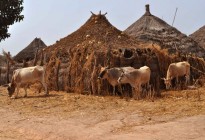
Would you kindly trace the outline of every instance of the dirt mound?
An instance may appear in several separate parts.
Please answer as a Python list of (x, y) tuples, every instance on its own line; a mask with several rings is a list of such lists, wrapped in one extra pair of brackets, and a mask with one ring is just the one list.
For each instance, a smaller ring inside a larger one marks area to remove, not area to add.
[(205, 26), (202, 27), (196, 31), (192, 34), (189, 36), (192, 38), (202, 47), (205, 48), (205, 34), (204, 36), (205, 32)]
[(151, 14), (149, 9), (149, 5), (146, 5), (146, 11), (144, 15), (125, 30), (124, 32), (138, 39), (146, 41), (154, 42), (158, 44), (162, 47), (162, 49), (167, 48), (169, 53), (174, 53), (179, 52), (185, 54), (195, 54), (196, 56), (205, 58), (205, 52), (204, 48), (200, 47), (194, 40), (182, 33), (175, 28), (167, 24), (166, 22), (159, 18)]
[(40, 50), (47, 47), (43, 41), (39, 38), (35, 38), (28, 46), (21, 51), (15, 56), (14, 55), (14, 60), (18, 62), (23, 62), (23, 60), (30, 61), (28, 60), (33, 60), (37, 51), (41, 51)]

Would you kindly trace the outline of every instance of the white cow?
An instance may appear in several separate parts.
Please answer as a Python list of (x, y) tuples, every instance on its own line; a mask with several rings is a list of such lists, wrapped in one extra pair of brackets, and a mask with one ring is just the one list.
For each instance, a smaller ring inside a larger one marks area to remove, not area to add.
[(161, 78), (163, 79), (166, 86), (166, 89), (169, 89), (171, 86), (171, 80), (174, 78), (176, 78), (176, 82), (178, 83), (178, 77), (183, 76), (187, 77), (186, 78), (186, 85), (189, 82), (190, 78), (190, 64), (186, 61), (182, 61), (184, 62), (171, 63), (168, 68), (166, 78)]
[[(118, 79), (118, 83), (129, 83), (136, 91), (138, 93), (141, 91), (141, 86), (147, 84), (149, 84), (151, 72), (150, 68), (147, 66), (142, 66), (144, 67), (140, 67), (140, 69), (135, 69), (131, 71), (122, 73), (120, 77)], [(138, 95), (138, 99), (139, 98), (139, 94), (136, 95)]]
[[(20, 86), (21, 87), (23, 87), (25, 91), (25, 93), (24, 97), (28, 96), (27, 95), (27, 89), (30, 84), (33, 84), (39, 82), (42, 84), (45, 90), (45, 95), (48, 95), (48, 91), (46, 82), (45, 81), (45, 72), (44, 67), (40, 66), (32, 66), (34, 67), (30, 67), (22, 68), (14, 70), (11, 82), (7, 89), (8, 91), (9, 96), (12, 98), (16, 98), (18, 95)], [(17, 88), (16, 95), (12, 96), (14, 94), (15, 90), (15, 88)]]

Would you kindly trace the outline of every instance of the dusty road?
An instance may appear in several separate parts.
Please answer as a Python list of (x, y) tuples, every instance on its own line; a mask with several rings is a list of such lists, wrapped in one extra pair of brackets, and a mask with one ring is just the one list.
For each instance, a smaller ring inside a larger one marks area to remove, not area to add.
[[(104, 97), (81, 95), (71, 93), (57, 92), (50, 92), (50, 97), (45, 97), (37, 94), (33, 94), (31, 90), (29, 93), (28, 98), (21, 98), (14, 100), (7, 97), (5, 88), (0, 87), (0, 92), (0, 139), (5, 140), (42, 140), (46, 139), (51, 140), (68, 140), (66, 139), (76, 140), (114, 139), (126, 139), (161, 140), (168, 139), (166, 140), (176, 139), (185, 140), (190, 139), (205, 140), (205, 96), (204, 89), (201, 89), (200, 101), (196, 95), (197, 91), (189, 91), (189, 99), (185, 98), (185, 91), (181, 91), (173, 96), (166, 96), (160, 99), (155, 99), (154, 101), (144, 100), (135, 101), (131, 100), (127, 101), (118, 97)], [(172, 92), (165, 94), (173, 94)]]

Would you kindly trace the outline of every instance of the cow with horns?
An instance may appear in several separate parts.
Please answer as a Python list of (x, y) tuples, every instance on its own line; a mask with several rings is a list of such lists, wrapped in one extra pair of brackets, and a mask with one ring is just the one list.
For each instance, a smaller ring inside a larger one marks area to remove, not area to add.
[(117, 83), (129, 83), (135, 90), (136, 94), (133, 93), (133, 98), (137, 93), (137, 97), (139, 100), (139, 94), (141, 91), (141, 86), (143, 85), (147, 85), (147, 87), (148, 87), (150, 79), (151, 71), (149, 67), (148, 66), (144, 66), (142, 67), (138, 68), (140, 69), (135, 69), (131, 71), (129, 71), (122, 73), (120, 77), (119, 77), (117, 81), (119, 82)]
[(163, 79), (166, 86), (166, 89), (168, 89), (172, 86), (171, 84), (171, 80), (174, 78), (176, 78), (176, 82), (178, 85), (178, 77), (183, 76), (187, 77), (186, 78), (186, 85), (187, 85), (190, 79), (190, 64), (186, 61), (181, 61), (183, 62), (171, 63), (169, 66), (167, 72), (166, 78), (162, 78), (162, 81)]
[[(46, 82), (45, 81), (45, 70), (43, 66), (32, 66), (34, 67), (30, 67), (22, 68), (14, 70), (13, 75), (11, 81), (11, 82), (8, 86), (7, 91), (8, 89), (8, 95), (12, 98), (17, 98), (19, 92), (19, 88), (22, 87), (24, 88), (25, 92), (24, 98), (25, 97), (27, 96), (27, 89), (30, 84), (33, 84), (38, 82), (42, 84), (45, 90), (45, 95), (48, 95), (48, 91)], [(14, 94), (16, 88), (17, 89), (16, 94), (17, 95), (11, 96)]]
[[(118, 81), (117, 81), (120, 76), (122, 73), (134, 70), (134, 68), (132, 67), (113, 67), (115, 68), (102, 67), (100, 73), (98, 77), (98, 79), (107, 79), (110, 84), (112, 85), (113, 89), (113, 95), (115, 95), (115, 86), (122, 84), (124, 83), (122, 82), (123, 83), (118, 83)], [(122, 93), (122, 90), (121, 91)]]

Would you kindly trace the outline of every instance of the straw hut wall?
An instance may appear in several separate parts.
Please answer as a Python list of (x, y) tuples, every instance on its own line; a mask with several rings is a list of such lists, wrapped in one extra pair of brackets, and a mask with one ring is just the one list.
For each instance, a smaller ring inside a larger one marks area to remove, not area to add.
[(182, 33), (175, 28), (171, 26), (161, 19), (155, 16), (150, 13), (149, 5), (146, 5), (145, 8), (146, 10), (144, 15), (125, 30), (124, 32), (129, 35), (141, 40), (146, 41), (152, 42), (156, 43), (160, 45), (161, 49), (168, 49), (168, 53), (173, 53), (192, 54), (196, 56), (205, 58), (205, 49), (201, 47), (191, 38)]

